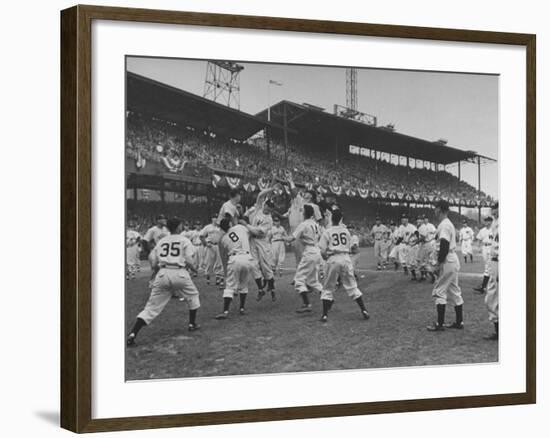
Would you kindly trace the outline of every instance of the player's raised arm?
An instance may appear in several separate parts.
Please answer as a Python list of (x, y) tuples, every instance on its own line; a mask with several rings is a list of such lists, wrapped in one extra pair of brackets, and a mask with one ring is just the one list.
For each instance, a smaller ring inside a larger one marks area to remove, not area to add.
[(329, 235), (327, 231), (325, 230), (322, 234), (318, 243), (318, 246), (320, 249), (322, 257), (325, 259), (329, 256), (328, 252), (329, 248)]

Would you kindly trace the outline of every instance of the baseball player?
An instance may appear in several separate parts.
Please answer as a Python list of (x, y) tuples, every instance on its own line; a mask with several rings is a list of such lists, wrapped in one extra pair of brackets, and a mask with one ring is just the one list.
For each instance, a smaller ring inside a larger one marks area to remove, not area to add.
[(409, 223), (409, 219), (407, 215), (403, 213), (401, 220), (401, 224), (398, 229), (397, 254), (399, 263), (403, 268), (404, 274), (408, 276), (409, 249), (409, 240), (413, 234), (416, 230), (415, 226)]
[(397, 271), (399, 267), (399, 262), (398, 260), (399, 256), (398, 252), (399, 252), (400, 239), (399, 234), (399, 229), (393, 221), (390, 226), (391, 233), (390, 234), (390, 246), (391, 248), (389, 252), (389, 261), (394, 264), (394, 270)]
[(327, 270), (321, 295), (322, 305), (322, 312), (321, 322), (328, 322), (328, 313), (334, 301), (334, 294), (338, 288), (338, 283), (342, 284), (346, 292), (358, 305), (364, 319), (369, 319), (369, 314), (366, 309), (361, 292), (358, 288), (350, 256), (351, 248), (351, 236), (346, 226), (342, 224), (342, 214), (340, 210), (334, 210), (331, 216), (332, 226), (323, 232), (319, 242), (319, 246), (321, 254), (327, 261)]
[(388, 231), (387, 227), (381, 223), (381, 219), (378, 217), (375, 218), (375, 224), (372, 228), (370, 234), (374, 241), (374, 256), (376, 257), (377, 265), (377, 270), (381, 270), (385, 262), (383, 258), (382, 250), (383, 244), (383, 238), (384, 234)]
[(360, 256), (361, 255), (359, 250), (360, 242), (359, 237), (356, 232), (356, 227), (351, 223), (348, 227), (351, 236), (350, 245), (351, 243), (350, 250), (350, 256), (355, 277), (357, 279), (357, 270), (359, 262)]
[(221, 238), (219, 248), (223, 260), (227, 260), (226, 269), (226, 278), (225, 287), (223, 293), (223, 312), (215, 317), (220, 320), (228, 318), (230, 306), (234, 296), (239, 295), (240, 300), (239, 307), (239, 314), (244, 316), (246, 299), (248, 292), (248, 284), (253, 268), (253, 260), (250, 249), (250, 233), (249, 228), (241, 224), (231, 226), (231, 218), (227, 217), (221, 220), (220, 225), (221, 230), (225, 233)]
[(492, 229), (493, 219), (490, 215), (484, 219), (484, 227), (477, 233), (476, 240), (480, 242), (481, 248), (482, 256), (484, 263), (484, 273), (483, 277), (482, 284), (473, 290), (477, 292), (482, 294), (486, 292), (486, 291), (490, 276), (491, 254), (493, 243), (493, 234)]
[(309, 294), (312, 291), (322, 292), (322, 286), (319, 280), (319, 267), (321, 263), (321, 256), (318, 244), (320, 235), (318, 222), (314, 219), (314, 209), (312, 205), (307, 204), (303, 206), (303, 217), (304, 221), (297, 226), (292, 235), (288, 239), (289, 242), (298, 240), (303, 248), (303, 252), (294, 277), (294, 283), (296, 291), (300, 294), (303, 304), (296, 312), (299, 313), (308, 313), (312, 311)]
[(195, 331), (200, 327), (196, 322), (197, 311), (200, 306), (199, 293), (189, 274), (189, 270), (196, 270), (193, 246), (189, 240), (180, 234), (181, 221), (175, 217), (166, 222), (170, 234), (161, 238), (157, 244), (151, 252), (152, 265), (155, 273), (150, 296), (144, 308), (138, 315), (131, 331), (127, 338), (127, 346), (133, 346), (138, 333), (145, 325), (149, 325), (163, 310), (174, 294), (179, 296), (189, 304), (189, 331)]
[[(314, 211), (313, 219), (318, 222), (323, 218), (318, 205), (315, 203), (316, 199), (316, 192), (313, 190), (309, 190), (302, 194), (298, 190), (290, 175), (287, 179), (291, 189), (291, 204), (286, 216), (288, 217), (291, 234), (293, 233), (301, 223), (303, 220), (303, 207), (306, 205), (310, 205)], [(301, 245), (301, 241), (298, 239), (294, 241), (294, 251), (297, 268), (298, 266), (304, 249)]]
[(420, 240), (419, 255), (418, 254), (419, 266), (421, 275), (420, 280), (423, 281), (426, 279), (426, 275), (429, 274), (433, 284), (435, 281), (435, 276), (432, 271), (433, 257), (435, 250), (435, 241), (436, 229), (434, 225), (430, 223), (429, 219), (425, 214), (422, 219), (422, 223), (418, 228)]
[(273, 191), (273, 188), (268, 188), (263, 190), (258, 194), (255, 205), (248, 210), (245, 215), (248, 219), (249, 225), (246, 220), (240, 221), (242, 225), (248, 226), (251, 236), (250, 248), (252, 256), (254, 260), (253, 271), (253, 275), (258, 288), (257, 300), (260, 301), (266, 293), (264, 289), (267, 283), (267, 290), (271, 293), (272, 301), (276, 301), (273, 271), (273, 256), (269, 239), (269, 232), (273, 226), (272, 213), (274, 206), (273, 202), (267, 198)]
[(136, 274), (140, 269), (140, 254), (141, 246), (140, 248), (141, 235), (135, 229), (136, 224), (134, 220), (130, 220), (128, 226), (126, 233), (126, 265), (127, 267), (126, 280), (135, 279)]
[(205, 248), (205, 265), (206, 283), (210, 285), (210, 277), (213, 272), (215, 278), (215, 283), (219, 288), (223, 288), (223, 277), (224, 273), (219, 251), (218, 245), (221, 235), (221, 230), (217, 224), (218, 215), (213, 215), (211, 221), (211, 223), (207, 225), (200, 231), (199, 236)]
[(490, 254), (490, 266), (489, 273), (490, 277), (487, 286), (487, 291), (485, 297), (485, 303), (487, 307), (489, 315), (489, 320), (494, 324), (494, 333), (485, 337), (488, 340), (499, 340), (499, 300), (498, 296), (499, 284), (499, 206), (498, 202), (492, 207), (492, 214), (494, 218), (492, 223), (491, 230), (493, 236)]
[(166, 218), (163, 214), (156, 216), (156, 224), (147, 230), (142, 240), (142, 244), (144, 244), (146, 251), (150, 251), (160, 240), (163, 237), (170, 233), (166, 227)]
[(418, 259), (421, 240), (420, 239), (420, 235), (418, 229), (419, 226), (422, 225), (422, 221), (420, 217), (416, 217), (416, 223), (415, 230), (409, 237), (408, 244), (407, 261), (407, 265), (411, 274), (411, 281), (415, 281), (419, 280), (416, 275), (416, 270), (419, 265), (419, 261)]
[(285, 245), (288, 235), (285, 229), (281, 224), (280, 218), (276, 215), (273, 219), (273, 226), (269, 233), (269, 237), (271, 242), (273, 258), (274, 264), (273, 269), (281, 278), (282, 274), (282, 269), (284, 262), (286, 254), (286, 245)]
[(240, 217), (239, 210), (239, 206), (241, 199), (241, 195), (239, 191), (235, 189), (232, 189), (229, 194), (230, 198), (221, 207), (219, 213), (217, 217), (217, 223), (219, 224), (223, 218), (228, 217), (230, 218), (233, 225), (237, 224)]
[[(456, 251), (456, 231), (454, 226), (448, 218), (449, 208), (448, 202), (444, 200), (439, 200), (435, 206), (435, 214), (440, 222), (436, 232), (437, 264), (436, 268), (437, 274), (437, 278), (431, 295), (435, 298), (435, 302), (437, 313), (437, 321), (427, 327), (428, 331), (436, 332), (445, 330), (445, 328), (464, 329), (463, 318), (463, 300), (461, 290), (459, 286), (458, 279), (460, 264)], [(445, 325), (445, 318), (446, 304), (450, 300), (454, 305), (456, 319), (454, 323)]]
[(473, 250), (472, 245), (474, 237), (474, 233), (471, 227), (468, 225), (466, 220), (463, 220), (463, 225), (459, 233), (459, 240), (461, 247), (461, 252), (464, 258), (464, 262), (467, 263), (468, 255), (472, 264), (473, 262)]
[(381, 248), (383, 263), (382, 265), (384, 269), (386, 269), (389, 262), (389, 255), (391, 251), (392, 247), (392, 241), (391, 237), (393, 230), (396, 226), (391, 227), (391, 225), (387, 229), (382, 238), (382, 250)]

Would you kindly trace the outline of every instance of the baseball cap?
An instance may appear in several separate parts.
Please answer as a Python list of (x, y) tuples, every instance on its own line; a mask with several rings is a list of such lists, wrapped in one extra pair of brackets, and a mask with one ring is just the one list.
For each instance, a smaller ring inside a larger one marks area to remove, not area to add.
[(441, 199), (435, 203), (435, 207), (438, 208), (443, 211), (449, 211), (449, 203), (446, 201)]
[(156, 219), (157, 221), (159, 220), (166, 219), (166, 216), (164, 214), (161, 214), (157, 215)]

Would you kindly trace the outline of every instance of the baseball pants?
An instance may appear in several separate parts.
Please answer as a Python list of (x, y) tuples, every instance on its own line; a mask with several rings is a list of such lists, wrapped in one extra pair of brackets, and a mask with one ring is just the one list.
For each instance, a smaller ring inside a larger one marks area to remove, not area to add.
[(472, 242), (468, 240), (469, 241), (462, 241), (461, 247), (461, 251), (463, 255), (471, 255), (473, 254), (472, 249)]
[(224, 274), (224, 271), (219, 251), (218, 245), (214, 244), (210, 246), (205, 246), (205, 274), (210, 276), (213, 272), (217, 278), (223, 278)]
[(398, 257), (397, 256), (399, 263), (403, 266), (407, 266), (408, 258), (408, 253), (410, 248), (407, 244), (403, 243), (402, 243), (398, 245), (397, 253)]
[(238, 255), (234, 255), (229, 258), (227, 265), (227, 276), (223, 293), (223, 298), (232, 298), (237, 294), (248, 294), (248, 283), (253, 267), (253, 258), (248, 254), (240, 254)]
[(428, 272), (431, 272), (433, 269), (432, 256), (435, 251), (435, 243), (432, 239), (432, 241), (422, 243), (419, 249), (418, 259), (419, 261), (419, 268)]
[(272, 267), (275, 269), (281, 269), (284, 263), (285, 258), (286, 254), (285, 241), (272, 241), (272, 250), (274, 266)]
[(489, 314), (489, 320), (494, 323), (499, 321), (499, 303), (498, 296), (499, 270), (499, 265), (498, 261), (490, 260), (490, 276), (489, 281), (487, 286), (487, 290), (485, 298), (485, 303), (487, 307)]
[(407, 259), (407, 265), (411, 270), (416, 269), (418, 265), (418, 260), (419, 248), (418, 244), (413, 246), (409, 246), (408, 248)]
[(268, 241), (253, 239), (251, 241), (251, 246), (252, 256), (254, 260), (253, 269), (253, 275), (255, 279), (262, 278), (269, 280), (274, 278), (273, 273), (273, 265), (274, 261), (270, 243)]
[(173, 295), (184, 298), (191, 310), (198, 309), (200, 306), (199, 293), (190, 276), (187, 270), (182, 268), (178, 269), (172, 269), (162, 268), (157, 274), (153, 282), (152, 290), (149, 298), (143, 310), (139, 313), (138, 318), (142, 319), (146, 324), (150, 324), (163, 310)]
[(295, 287), (298, 293), (305, 292), (311, 289), (320, 292), (322, 291), (323, 287), (319, 280), (319, 269), (322, 259), (320, 251), (317, 247), (306, 247), (301, 258), (294, 277)]
[(432, 294), (435, 299), (435, 304), (445, 304), (449, 301), (455, 306), (461, 305), (464, 303), (458, 281), (458, 276), (460, 264), (455, 255), (452, 259), (448, 259), (441, 265), (439, 275), (436, 280)]
[(487, 245), (486, 247), (485, 244), (482, 248), (482, 255), (484, 262), (484, 276), (486, 276), (490, 277), (491, 269), (491, 259), (490, 255), (491, 249), (491, 245)]
[(339, 278), (344, 289), (350, 298), (354, 300), (362, 296), (361, 292), (358, 288), (354, 273), (352, 262), (349, 255), (340, 254), (331, 256), (327, 261), (326, 268), (326, 274), (321, 295), (321, 300), (334, 300), (334, 294), (338, 288), (337, 283)]
[(379, 240), (375, 240), (374, 245), (374, 255), (376, 259), (377, 265), (381, 265), (384, 261), (383, 254), (383, 243), (381, 239)]

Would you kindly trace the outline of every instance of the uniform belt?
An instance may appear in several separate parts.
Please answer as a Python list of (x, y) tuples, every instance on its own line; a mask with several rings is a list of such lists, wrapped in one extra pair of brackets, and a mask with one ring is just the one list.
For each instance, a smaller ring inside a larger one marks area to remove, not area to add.
[(498, 257), (492, 257), (491, 260), (492, 261), (498, 262), (499, 261)]
[(283, 239), (276, 239), (272, 240), (272, 242), (281, 242), (285, 240)]
[(484, 246), (488, 246), (488, 247), (492, 246), (492, 243), (485, 243)]
[(161, 264), (160, 269), (184, 269), (185, 267), (180, 265), (168, 264), (166, 265), (162, 265)]
[(243, 252), (233, 252), (229, 253), (230, 258), (231, 256), (242, 255), (247, 255), (251, 254), (247, 251)]

